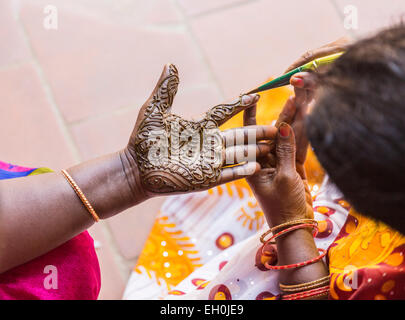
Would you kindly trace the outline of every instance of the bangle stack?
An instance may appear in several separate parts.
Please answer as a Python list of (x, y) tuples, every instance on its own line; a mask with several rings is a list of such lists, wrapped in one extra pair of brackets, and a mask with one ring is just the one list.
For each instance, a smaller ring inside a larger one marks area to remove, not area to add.
[[(272, 228), (261, 236), (260, 240), (263, 244), (262, 249), (262, 255), (266, 255), (266, 252), (264, 252), (266, 245), (271, 244), (275, 245), (275, 240), (279, 237), (297, 229), (310, 228), (314, 228), (313, 236), (315, 237), (318, 231), (317, 221), (313, 219), (299, 219), (301, 220), (296, 220), (279, 225)], [(267, 269), (272, 270), (280, 270), (296, 268), (302, 267), (307, 265), (312, 264), (322, 259), (326, 255), (327, 251), (323, 249), (318, 249), (321, 253), (318, 257), (302, 262), (294, 264), (279, 266), (275, 266), (274, 263), (278, 259), (270, 259), (272, 263), (266, 262), (264, 265)], [(272, 232), (272, 236), (267, 240), (265, 240), (266, 236), (270, 234)], [(282, 230), (274, 234), (274, 232), (279, 230), (282, 229)], [(275, 247), (274, 245), (274, 251), (277, 251)]]
[(281, 224), (271, 228), (260, 237), (260, 241), (264, 244), (269, 243), (269, 240), (265, 240), (265, 237), (271, 233), (272, 234), (273, 234), (277, 231), (286, 227), (295, 226), (297, 225), (308, 224), (314, 225), (316, 228), (317, 230), (317, 225), (318, 225), (317, 221), (313, 219), (298, 219), (300, 220), (295, 220)]
[(282, 300), (300, 300), (310, 298), (318, 298), (325, 297), (329, 295), (329, 285), (325, 285), (327, 286), (320, 287), (313, 289), (293, 294), (285, 295), (282, 296)]
[[(287, 294), (282, 296), (282, 299), (287, 300), (297, 300), (311, 298), (317, 298), (324, 297), (329, 295), (329, 275), (327, 276), (310, 282), (292, 285), (288, 285), (280, 284), (280, 289)], [(277, 252), (275, 244), (276, 239), (292, 231), (305, 228), (311, 228), (314, 230), (313, 235), (315, 237), (318, 231), (318, 225), (316, 220), (310, 219), (301, 219), (288, 222), (274, 227), (269, 230), (260, 237), (260, 240), (263, 244), (261, 251), (264, 256), (269, 249), (265, 250), (271, 244), (274, 248), (273, 252)], [(327, 252), (326, 250), (318, 248), (320, 255), (312, 259), (294, 264), (278, 266), (274, 265), (277, 260), (277, 256), (264, 264), (265, 267), (270, 270), (281, 270), (298, 268), (315, 263), (315, 262), (319, 261), (326, 256)], [(271, 238), (267, 239), (266, 238), (269, 234), (271, 234)]]
[(319, 288), (321, 286), (329, 285), (329, 281), (330, 277), (329, 275), (322, 278), (310, 282), (293, 285), (287, 285), (281, 284), (279, 285), (280, 289), (284, 292), (291, 293), (296, 293), (300, 292), (304, 290), (310, 290)]
[(329, 281), (330, 277), (329, 275), (319, 279), (309, 282), (298, 284), (290, 285), (279, 284), (280, 290), (288, 294), (282, 296), (282, 300), (298, 300), (310, 298), (318, 298), (325, 297), (329, 295)]

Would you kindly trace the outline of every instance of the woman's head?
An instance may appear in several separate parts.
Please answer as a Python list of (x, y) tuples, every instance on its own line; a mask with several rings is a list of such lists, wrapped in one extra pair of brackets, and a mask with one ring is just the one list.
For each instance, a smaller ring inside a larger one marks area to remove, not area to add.
[(343, 193), (348, 201), (360, 212), (381, 220), (405, 233), (405, 26), (401, 25), (384, 31), (372, 37), (360, 41), (351, 46), (346, 52), (320, 79), (321, 86), (317, 103), (306, 122), (308, 137), (319, 160), (333, 181)]

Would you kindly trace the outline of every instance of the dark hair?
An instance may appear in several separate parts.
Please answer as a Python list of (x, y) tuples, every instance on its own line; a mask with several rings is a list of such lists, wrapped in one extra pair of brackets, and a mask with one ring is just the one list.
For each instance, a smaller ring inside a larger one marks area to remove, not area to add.
[(320, 162), (334, 183), (358, 212), (384, 222), (405, 234), (405, 26), (402, 24), (383, 31), (372, 37), (361, 40), (354, 44), (321, 76), (319, 97), (315, 107), (307, 119), (306, 128), (309, 139)]

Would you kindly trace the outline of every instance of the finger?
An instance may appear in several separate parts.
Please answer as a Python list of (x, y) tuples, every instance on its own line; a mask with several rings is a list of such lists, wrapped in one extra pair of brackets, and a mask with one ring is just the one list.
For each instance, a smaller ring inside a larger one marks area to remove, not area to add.
[(229, 129), (221, 132), (223, 140), (225, 146), (230, 146), (248, 144), (254, 144), (258, 141), (263, 140), (272, 140), (276, 138), (277, 134), (277, 129), (272, 126), (264, 125), (260, 126), (256, 125), (257, 126), (250, 126), (246, 127)]
[(276, 142), (276, 146), (277, 168), (278, 172), (288, 175), (295, 173), (296, 168), (295, 167), (296, 155), (295, 142), (295, 138), (294, 133), (291, 127), (286, 123), (280, 123), (279, 131)]
[[(309, 143), (307, 137), (305, 130), (305, 117), (306, 117), (309, 104), (305, 103), (297, 107), (297, 112), (293, 122), (292, 127), (294, 132), (296, 144), (296, 161), (299, 163), (304, 164), (305, 161)], [(302, 88), (297, 90), (303, 90)]]
[(309, 91), (305, 89), (297, 88), (295, 87), (294, 89), (295, 97), (294, 101), (297, 111), (301, 108), (305, 106), (308, 99), (308, 93)]
[(255, 105), (260, 98), (258, 94), (251, 94), (249, 95), (244, 95), (238, 99), (238, 101), (232, 103), (226, 104), (222, 104), (215, 106), (205, 114), (205, 116), (203, 120), (208, 121), (213, 121), (219, 126), (227, 121), (240, 112)]
[(217, 181), (214, 186), (233, 181), (239, 179), (248, 177), (260, 171), (260, 164), (256, 162), (248, 162), (248, 163), (241, 165), (222, 169), (221, 173)]
[(289, 66), (285, 72), (286, 73), (313, 60), (322, 57), (326, 56), (343, 51), (347, 46), (339, 43), (336, 45), (326, 45), (317, 49), (311, 50), (308, 51), (301, 55), (300, 58), (296, 60), (293, 64)]
[(276, 166), (276, 159), (275, 155), (271, 153), (267, 153), (267, 154), (263, 156), (258, 158), (257, 161), (260, 165), (263, 171), (263, 168), (275, 168)]
[(295, 116), (296, 111), (296, 107), (294, 97), (289, 97), (289, 98), (286, 102), (281, 112), (277, 121), (276, 122), (275, 126), (277, 129), (282, 122), (283, 122), (291, 124)]
[(299, 175), (301, 178), (302, 179), (306, 179), (306, 173), (305, 166), (302, 164), (298, 163), (297, 165), (296, 163), (296, 170)]
[(245, 126), (256, 125), (257, 123), (256, 118), (256, 114), (257, 106), (255, 105), (249, 108), (244, 111), (243, 120), (243, 125)]
[(316, 90), (318, 86), (318, 79), (316, 74), (312, 72), (300, 72), (293, 75), (290, 80), (290, 84), (297, 88), (300, 88), (310, 90)]
[(264, 156), (270, 152), (270, 144), (263, 142), (253, 145), (240, 145), (228, 147), (224, 151), (223, 161), (223, 165), (233, 165), (242, 163), (250, 161), (255, 161), (259, 158)]

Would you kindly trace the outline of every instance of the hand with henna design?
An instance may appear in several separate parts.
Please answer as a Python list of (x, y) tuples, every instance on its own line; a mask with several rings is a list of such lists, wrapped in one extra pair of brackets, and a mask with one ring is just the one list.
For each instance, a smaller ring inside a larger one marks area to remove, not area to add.
[[(269, 144), (261, 141), (274, 139), (278, 130), (271, 126), (253, 126), (220, 132), (218, 127), (239, 112), (255, 106), (258, 99), (257, 95), (244, 96), (233, 103), (217, 105), (207, 112), (200, 121), (188, 121), (170, 112), (179, 81), (177, 70), (173, 65), (167, 65), (151, 95), (141, 109), (129, 142), (123, 149), (73, 166), (66, 169), (101, 219), (109, 218), (154, 196), (203, 190), (213, 186), (254, 174), (261, 168), (255, 160), (270, 151)], [(0, 274), (56, 248), (92, 225), (95, 221), (62, 173), (54, 172), (20, 179), (4, 180), (0, 182), (0, 243), (3, 248), (0, 252)]]
[(255, 159), (269, 152), (269, 145), (259, 141), (273, 139), (276, 134), (276, 129), (269, 126), (253, 126), (222, 132), (217, 128), (238, 113), (244, 110), (255, 106), (259, 95), (249, 95), (243, 96), (233, 103), (217, 105), (207, 112), (200, 121), (189, 121), (171, 113), (171, 108), (179, 83), (178, 71), (174, 65), (167, 64), (153, 92), (141, 109), (128, 145), (122, 154), (122, 158), (129, 183), (134, 194), (142, 194), (147, 198), (152, 196), (202, 190), (207, 189), (220, 184), (252, 175), (261, 168)]

